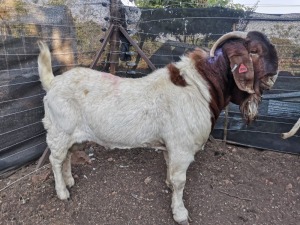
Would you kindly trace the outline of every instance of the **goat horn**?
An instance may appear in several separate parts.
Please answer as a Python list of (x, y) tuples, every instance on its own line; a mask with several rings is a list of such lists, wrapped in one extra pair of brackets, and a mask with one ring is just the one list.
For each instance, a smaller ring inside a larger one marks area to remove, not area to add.
[(222, 36), (215, 42), (210, 51), (210, 57), (214, 57), (215, 50), (216, 50), (218, 46), (228, 39), (233, 38), (240, 38), (245, 39), (247, 37), (247, 33), (245, 32), (238, 31), (235, 31), (227, 33)]

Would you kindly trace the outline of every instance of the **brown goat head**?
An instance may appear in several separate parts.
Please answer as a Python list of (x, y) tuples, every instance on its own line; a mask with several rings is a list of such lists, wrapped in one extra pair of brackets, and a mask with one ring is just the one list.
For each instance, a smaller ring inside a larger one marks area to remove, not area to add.
[(278, 76), (278, 59), (277, 52), (273, 44), (272, 45), (265, 35), (259, 32), (254, 31), (248, 33), (245, 43), (246, 48), (247, 48), (253, 63), (254, 75), (254, 88), (255, 94), (248, 96), (243, 102), (240, 106), (241, 111), (248, 123), (255, 119), (258, 112), (258, 105), (261, 100), (261, 96), (264, 90), (268, 90), (272, 88)]
[(223, 47), (223, 51), (227, 53), (226, 54), (229, 60), (230, 64), (231, 71), (233, 75), (234, 80), (239, 90), (244, 91), (250, 94), (254, 94), (255, 93), (254, 88), (254, 83), (255, 79), (252, 60), (246, 48), (243, 43), (239, 42), (229, 42)]
[(248, 33), (245, 41), (245, 45), (252, 59), (255, 77), (254, 85), (255, 93), (258, 95), (260, 95), (264, 92), (262, 91), (271, 89), (275, 82), (277, 78), (278, 74), (278, 59), (277, 52), (274, 46), (268, 39), (265, 35), (257, 31), (253, 31)]
[(213, 57), (216, 49), (221, 48), (223, 52), (227, 57), (229, 62), (232, 76), (235, 83), (231, 91), (231, 102), (240, 105), (241, 112), (248, 123), (256, 118), (258, 111), (258, 105), (261, 100), (261, 96), (264, 90), (270, 89), (274, 84), (277, 78), (278, 62), (278, 56), (275, 48), (264, 34), (256, 31), (252, 31), (248, 33), (242, 32), (231, 32), (226, 34), (219, 38), (211, 49), (210, 56)]

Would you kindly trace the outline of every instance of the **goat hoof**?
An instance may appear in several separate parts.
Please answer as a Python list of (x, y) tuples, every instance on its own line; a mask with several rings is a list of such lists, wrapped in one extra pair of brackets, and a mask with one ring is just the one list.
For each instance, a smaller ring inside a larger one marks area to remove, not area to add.
[(184, 220), (184, 221), (177, 223), (180, 225), (189, 225), (189, 224), (188, 220)]
[(74, 187), (75, 181), (73, 177), (72, 177), (67, 178), (65, 179), (66, 187), (67, 185), (70, 189), (73, 185)]
[(173, 188), (170, 182), (171, 181), (165, 180), (165, 182), (168, 188), (172, 191), (173, 191)]
[(62, 200), (66, 200), (70, 198), (70, 195), (68, 190), (67, 189), (63, 190), (57, 191), (58, 198)]

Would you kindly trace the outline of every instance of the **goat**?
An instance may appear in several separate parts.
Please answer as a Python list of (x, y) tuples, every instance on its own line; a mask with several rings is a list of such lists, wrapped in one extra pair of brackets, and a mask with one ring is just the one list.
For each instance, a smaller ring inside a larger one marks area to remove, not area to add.
[(286, 139), (293, 136), (299, 129), (300, 127), (300, 117), (298, 120), (294, 125), (290, 131), (285, 133), (282, 133), (281, 136), (283, 139)]
[(74, 68), (58, 76), (54, 77), (51, 66), (51, 57), (49, 49), (43, 42), (39, 42), (40, 54), (38, 58), (38, 66), (41, 83), (47, 93), (44, 99), (45, 116), (43, 120), (44, 127), (47, 131), (46, 140), (51, 151), (50, 160), (55, 180), (55, 187), (58, 197), (63, 200), (69, 198), (70, 194), (66, 187), (75, 185), (71, 172), (70, 160), (72, 145), (86, 141), (92, 141), (108, 148), (120, 148), (149, 147), (162, 149), (167, 167), (167, 173), (166, 184), (173, 190), (171, 206), (174, 220), (178, 223), (184, 225), (188, 224), (188, 211), (183, 204), (183, 192), (186, 180), (186, 172), (196, 153), (203, 148), (216, 121), (222, 109), (230, 102), (240, 105), (241, 111), (248, 123), (256, 118), (259, 101), (263, 91), (272, 87), (277, 77), (278, 59), (276, 50), (264, 34), (256, 31), (248, 32), (231, 32), (224, 35), (215, 43), (211, 50), (210, 55), (201, 49), (197, 49), (182, 57), (180, 61), (159, 69), (142, 78), (123, 78), (86, 68)]

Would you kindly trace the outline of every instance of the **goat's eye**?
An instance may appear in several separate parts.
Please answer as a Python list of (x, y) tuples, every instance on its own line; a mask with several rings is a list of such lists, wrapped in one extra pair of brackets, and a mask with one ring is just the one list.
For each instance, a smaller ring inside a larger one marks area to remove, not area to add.
[(257, 54), (259, 52), (256, 50), (251, 50), (250, 53), (253, 54)]

